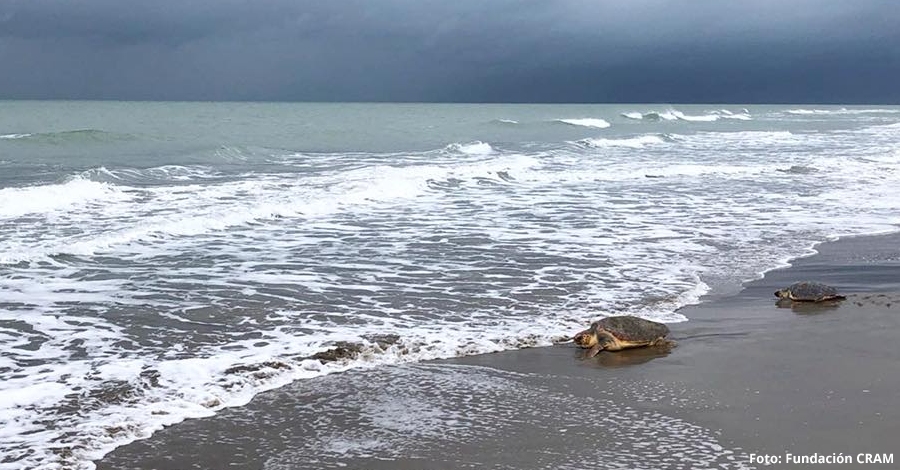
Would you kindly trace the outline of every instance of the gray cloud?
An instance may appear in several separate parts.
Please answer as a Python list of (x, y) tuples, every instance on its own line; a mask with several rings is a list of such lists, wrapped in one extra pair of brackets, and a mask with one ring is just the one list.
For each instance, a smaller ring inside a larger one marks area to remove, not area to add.
[(900, 102), (900, 93), (893, 84), (900, 69), (900, 12), (891, 1), (765, 0), (738, 2), (712, 0), (676, 1), (654, 0), (607, 1), (465, 0), (356, 0), (328, 1), (158, 0), (154, 2), (99, 0), (76, 2), (53, 0), (22, 0), (0, 3), (0, 98), (31, 98), (445, 101), (737, 101)]

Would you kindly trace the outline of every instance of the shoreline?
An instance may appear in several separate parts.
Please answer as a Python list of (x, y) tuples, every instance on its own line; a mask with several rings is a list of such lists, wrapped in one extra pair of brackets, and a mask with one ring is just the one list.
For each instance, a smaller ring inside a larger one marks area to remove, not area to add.
[[(209, 418), (189, 420), (156, 432), (152, 437), (118, 448), (96, 463), (99, 468), (418, 468), (581, 468), (592, 465), (577, 459), (583, 451), (602, 456), (611, 468), (689, 468), (696, 464), (725, 468), (760, 468), (764, 463), (752, 461), (749, 454), (775, 456), (900, 452), (889, 436), (900, 435), (900, 408), (896, 393), (900, 386), (900, 348), (891, 347), (900, 331), (900, 257), (900, 233), (889, 234), (848, 236), (814, 245), (815, 254), (791, 260), (791, 267), (771, 269), (730, 297), (704, 297), (704, 302), (680, 309), (690, 321), (669, 325), (679, 346), (665, 355), (646, 349), (601, 354), (597, 360), (581, 360), (572, 344), (518, 350), (373, 369), (360, 369), (303, 380), (256, 396), (246, 407), (226, 409)], [(849, 298), (835, 308), (776, 308), (773, 290), (806, 278), (837, 285)], [(778, 465), (774, 468), (807, 468), (802, 465)], [(828, 468), (861, 468), (853, 463)]]

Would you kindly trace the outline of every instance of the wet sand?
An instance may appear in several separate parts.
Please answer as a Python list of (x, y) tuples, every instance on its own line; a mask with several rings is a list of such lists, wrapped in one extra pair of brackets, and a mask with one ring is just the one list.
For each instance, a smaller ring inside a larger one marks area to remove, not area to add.
[[(303, 381), (258, 396), (245, 407), (224, 410), (212, 418), (185, 421), (111, 453), (97, 464), (99, 469), (246, 469), (358, 468), (363, 469), (440, 469), (473, 468), (518, 469), (606, 468), (639, 469), (756, 468), (896, 468), (900, 463), (900, 247), (900, 234), (852, 238), (818, 246), (819, 255), (794, 261), (792, 268), (773, 271), (732, 297), (711, 299), (682, 311), (691, 321), (672, 326), (672, 336), (680, 345), (671, 351), (641, 349), (583, 359), (580, 350), (568, 344), (409, 365), (346, 372)], [(772, 292), (795, 281), (810, 279), (838, 286), (849, 298), (836, 305), (779, 308)], [(786, 455), (847, 455), (854, 463), (807, 465), (786, 463)], [(893, 454), (894, 464), (856, 464), (859, 453)], [(771, 455), (780, 461), (767, 467), (750, 455)]]

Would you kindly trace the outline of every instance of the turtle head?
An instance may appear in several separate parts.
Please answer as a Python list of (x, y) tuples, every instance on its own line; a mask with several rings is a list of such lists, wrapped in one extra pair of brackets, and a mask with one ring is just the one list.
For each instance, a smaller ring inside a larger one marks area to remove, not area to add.
[(574, 335), (573, 340), (575, 344), (582, 348), (590, 348), (598, 343), (598, 339), (596, 334), (593, 329), (589, 329), (580, 332)]
[(785, 288), (787, 289), (782, 289), (775, 291), (774, 295), (777, 297), (781, 299), (788, 298), (790, 297), (790, 289)]

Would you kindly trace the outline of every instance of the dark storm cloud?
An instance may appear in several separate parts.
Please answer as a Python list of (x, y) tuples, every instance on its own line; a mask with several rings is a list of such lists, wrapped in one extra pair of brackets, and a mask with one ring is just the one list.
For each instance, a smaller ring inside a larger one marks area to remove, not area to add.
[(24, 0), (0, 2), (0, 98), (29, 98), (503, 101), (565, 101), (588, 102), (634, 101), (823, 102), (900, 102), (900, 93), (894, 85), (900, 69), (900, 11), (891, 0), (695, 1), (634, 0), (626, 1), (435, 0), (251, 1), (229, 0), (86, 1)]

